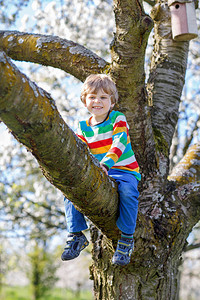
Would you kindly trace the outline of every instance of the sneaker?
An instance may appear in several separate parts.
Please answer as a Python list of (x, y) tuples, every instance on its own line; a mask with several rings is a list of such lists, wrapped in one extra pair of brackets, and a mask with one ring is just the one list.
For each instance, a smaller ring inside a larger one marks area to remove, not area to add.
[(78, 235), (73, 234), (69, 234), (66, 241), (66, 247), (65, 245), (64, 251), (61, 256), (62, 261), (71, 260), (79, 256), (80, 252), (86, 247), (87, 247), (89, 243), (87, 239), (84, 234)]
[(134, 247), (134, 243), (133, 239), (119, 239), (118, 242), (116, 250), (112, 259), (112, 263), (118, 265), (122, 266), (126, 265), (130, 263), (131, 255), (133, 251)]

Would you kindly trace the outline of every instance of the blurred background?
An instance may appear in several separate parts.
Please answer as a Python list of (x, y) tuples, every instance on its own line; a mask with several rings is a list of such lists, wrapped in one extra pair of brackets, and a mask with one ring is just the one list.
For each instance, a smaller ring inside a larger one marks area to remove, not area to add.
[[(30, 153), (13, 138), (4, 124), (0, 122), (0, 299), (5, 300), (51, 299), (58, 300), (83, 299), (88, 300), (92, 299), (92, 282), (89, 278), (89, 267), (91, 263), (91, 246), (86, 248), (77, 259), (71, 262), (62, 262), (60, 258), (65, 243), (66, 229), (63, 200), (63, 195), (44, 178), (35, 160)], [(2, 0), (0, 4), (0, 29), (52, 35), (72, 40), (85, 46), (110, 62), (109, 46), (115, 30), (112, 0), (59, 0), (55, 1), (45, 0)], [(185, 85), (182, 97), (178, 122), (171, 150), (171, 168), (179, 162), (189, 146), (199, 140), (200, 134), (200, 40), (198, 38), (190, 42), (190, 51)], [(79, 98), (81, 84), (78, 80), (61, 70), (32, 63), (14, 62), (20, 70), (39, 86), (49, 92), (54, 99), (63, 118), (74, 131), (77, 127), (78, 121), (87, 118), (87, 113)], [(200, 299), (200, 224), (197, 224), (188, 238), (188, 247), (183, 255), (181, 268), (180, 300), (195, 300)], [(152, 31), (146, 53), (146, 79), (148, 79), (149, 65), (153, 44), (153, 33)], [(151, 6), (144, 2), (146, 12), (150, 12)], [(199, 27), (199, 8), (196, 12)], [(85, 233), (89, 237), (89, 231)]]

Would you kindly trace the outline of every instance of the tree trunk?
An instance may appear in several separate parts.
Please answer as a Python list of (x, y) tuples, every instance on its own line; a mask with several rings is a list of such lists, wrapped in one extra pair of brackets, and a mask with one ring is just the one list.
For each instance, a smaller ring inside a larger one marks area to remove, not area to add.
[(104, 266), (104, 271), (101, 269), (97, 269), (98, 274), (95, 279), (94, 283), (94, 287), (97, 293), (95, 291), (95, 299), (120, 300), (131, 300), (135, 299), (146, 300), (164, 300), (169, 299), (178, 300), (178, 293), (179, 281), (178, 276), (177, 261), (175, 265), (165, 266), (163, 272), (158, 272), (156, 267), (150, 270), (145, 271), (143, 275), (138, 272), (135, 275), (131, 270), (125, 269), (117, 268), (113, 270), (113, 267), (110, 268), (108, 265)]
[[(168, 253), (171, 251), (165, 251), (165, 253), (157, 254), (155, 244), (148, 247), (148, 256), (146, 248), (139, 252), (136, 250), (132, 256), (132, 260), (131, 264), (125, 267), (114, 266), (111, 264), (112, 250), (112, 246), (100, 233), (98, 236), (98, 242), (96, 239), (98, 234), (96, 228), (93, 232), (92, 238), (94, 239), (93, 261), (94, 263), (90, 269), (92, 278), (94, 281), (94, 294), (96, 300), (152, 300), (173, 300), (178, 299), (179, 275), (178, 268), (181, 262), (180, 257), (181, 249), (177, 250), (176, 253)], [(152, 260), (152, 256), (154, 256), (154, 260)]]

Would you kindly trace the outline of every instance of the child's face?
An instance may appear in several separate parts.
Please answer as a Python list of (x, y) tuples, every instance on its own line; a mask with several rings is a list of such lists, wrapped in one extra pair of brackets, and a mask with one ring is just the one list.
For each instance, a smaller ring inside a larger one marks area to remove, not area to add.
[(86, 97), (85, 104), (86, 107), (96, 121), (101, 122), (105, 119), (110, 109), (113, 108), (114, 104), (111, 103), (111, 95), (110, 95), (106, 93), (101, 89), (100, 89), (95, 93), (88, 93)]

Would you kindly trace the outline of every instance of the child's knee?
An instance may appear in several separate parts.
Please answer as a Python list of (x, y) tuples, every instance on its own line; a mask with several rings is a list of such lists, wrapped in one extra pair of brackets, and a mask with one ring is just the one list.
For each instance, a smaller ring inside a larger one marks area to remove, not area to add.
[(123, 183), (125, 184), (122, 184), (118, 186), (118, 190), (120, 198), (127, 199), (131, 198), (135, 198), (136, 202), (138, 197), (139, 197), (139, 193), (137, 189), (137, 186), (132, 185), (128, 183)]

